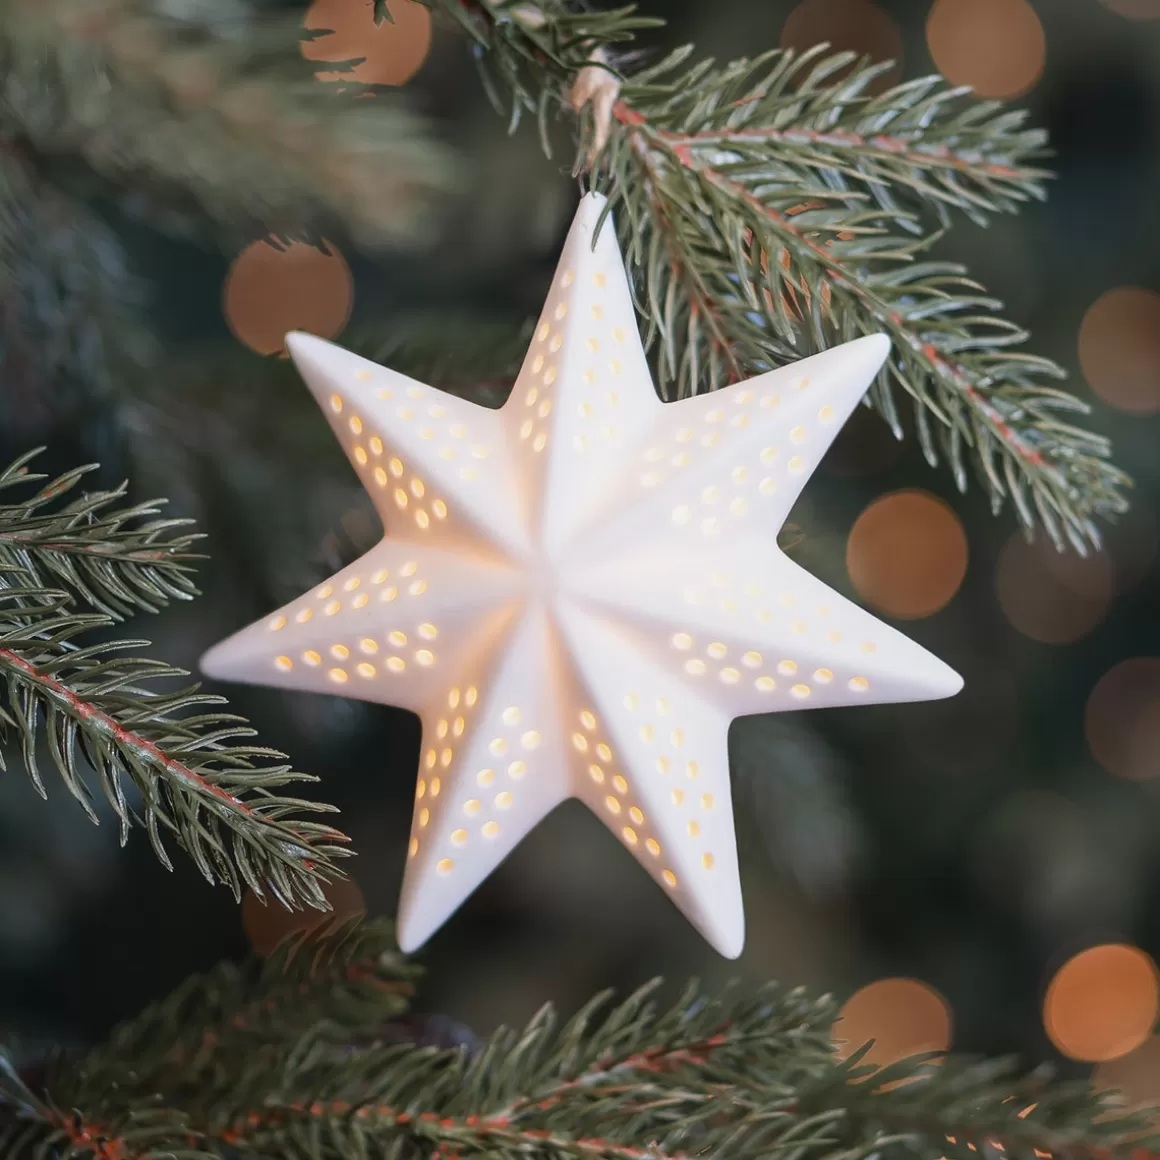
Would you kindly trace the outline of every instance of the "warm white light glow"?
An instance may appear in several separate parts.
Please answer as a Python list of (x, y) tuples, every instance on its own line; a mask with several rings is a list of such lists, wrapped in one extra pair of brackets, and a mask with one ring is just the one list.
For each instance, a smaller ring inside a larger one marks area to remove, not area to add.
[(210, 675), (392, 704), (417, 712), (423, 725), (422, 776), (399, 914), (399, 942), (410, 951), (432, 934), (542, 817), (569, 796), (581, 798), (721, 953), (736, 957), (745, 937), (725, 742), (732, 718), (751, 713), (943, 697), (962, 685), (948, 667), (808, 574), (777, 549), (776, 534), (836, 434), (882, 366), (889, 343), (874, 335), (718, 392), (663, 406), (653, 389), (612, 221), (593, 239), (604, 200), (590, 195), (582, 203), (522, 371), (507, 404), (497, 412), (437, 391), (310, 336), (290, 335), (290, 351), (383, 519), (386, 539), (330, 581), (209, 652), (202, 665)]

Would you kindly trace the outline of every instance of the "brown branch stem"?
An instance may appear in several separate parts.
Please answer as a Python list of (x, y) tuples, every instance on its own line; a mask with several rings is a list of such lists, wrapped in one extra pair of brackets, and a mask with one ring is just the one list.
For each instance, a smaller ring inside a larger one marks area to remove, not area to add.
[(23, 549), (80, 556), (89, 556), (146, 565), (195, 559), (191, 554), (177, 553), (164, 549), (120, 549), (113, 545), (80, 540), (66, 541), (40, 541), (34, 533), (0, 532), (0, 544), (11, 544)]
[(687, 1160), (683, 1153), (664, 1154), (654, 1147), (640, 1148), (597, 1137), (567, 1137), (542, 1129), (517, 1127), (509, 1117), (500, 1114), (454, 1118), (427, 1112), (412, 1115), (385, 1104), (357, 1106), (345, 1101), (316, 1102), (309, 1104), (264, 1104), (261, 1110), (251, 1111), (219, 1134), (225, 1144), (259, 1143), (263, 1128), (276, 1129), (297, 1118), (316, 1119), (350, 1115), (357, 1121), (406, 1130), (437, 1143), (440, 1155), (447, 1157), (459, 1156), (458, 1148), (482, 1148), (489, 1144), (506, 1145), (522, 1151), (546, 1149), (554, 1155), (571, 1154), (587, 1157), (604, 1157), (610, 1160)]
[(822, 146), (837, 150), (861, 151), (873, 157), (906, 163), (916, 168), (946, 169), (996, 180), (1012, 180), (1047, 176), (1045, 171), (1028, 168), (1020, 169), (984, 161), (953, 150), (946, 144), (930, 147), (916, 147), (912, 139), (884, 134), (869, 136), (846, 130), (818, 130), (803, 128), (782, 129), (772, 128), (739, 128), (690, 134), (658, 132), (673, 147), (724, 147), (740, 139), (770, 145), (783, 144), (791, 146)]
[(129, 1152), (126, 1140), (97, 1124), (87, 1123), (80, 1114), (76, 1112), (59, 1116), (52, 1125), (66, 1135), (73, 1149), (84, 1149), (96, 1160), (146, 1160), (141, 1154)]
[(609, 1160), (687, 1160), (684, 1154), (660, 1152), (655, 1146), (640, 1148), (597, 1137), (571, 1138), (518, 1123), (521, 1117), (553, 1109), (572, 1091), (595, 1089), (601, 1082), (621, 1075), (641, 1072), (659, 1074), (687, 1064), (703, 1063), (714, 1050), (730, 1042), (724, 1030), (706, 1040), (676, 1048), (661, 1048), (635, 1053), (617, 1061), (607, 1055), (578, 1075), (530, 1096), (518, 1098), (505, 1107), (481, 1116), (442, 1117), (432, 1112), (411, 1115), (386, 1104), (362, 1105), (339, 1101), (264, 1106), (236, 1119), (221, 1135), (224, 1142), (237, 1144), (250, 1140), (264, 1128), (275, 1128), (294, 1118), (353, 1115), (357, 1119), (409, 1130), (438, 1143), (441, 1156), (457, 1156), (456, 1147), (486, 1147), (489, 1143), (525, 1150), (547, 1148), (555, 1154), (570, 1153), (587, 1157), (605, 1157)]

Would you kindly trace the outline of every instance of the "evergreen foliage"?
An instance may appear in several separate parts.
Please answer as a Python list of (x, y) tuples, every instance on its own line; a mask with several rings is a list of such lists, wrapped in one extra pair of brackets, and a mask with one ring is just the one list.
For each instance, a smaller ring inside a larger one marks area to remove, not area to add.
[[(646, 34), (659, 23), (628, 7), (598, 12), (560, 0), (429, 0), (469, 36), (488, 94), (516, 129), (525, 113), (535, 117), (547, 151), (559, 116), (578, 119), (576, 171), (610, 197), (636, 277), (640, 310), (668, 398), (707, 390), (863, 333), (887, 332), (894, 351), (869, 399), (902, 438), (904, 396), (928, 461), (948, 460), (961, 490), (974, 470), (999, 508), (1009, 497), (1021, 522), (1081, 551), (1099, 542), (1099, 518), (1123, 512), (1126, 478), (1109, 460), (1108, 442), (1075, 422), (1087, 407), (1057, 386), (1061, 368), (1023, 348), (1025, 335), (963, 268), (931, 254), (958, 214), (980, 223), (1044, 196), (1046, 142), (1021, 113), (924, 77), (873, 95), (872, 86), (890, 67), (817, 48), (801, 55), (781, 50), (720, 66), (687, 48), (645, 65)], [(130, 273), (117, 236), (85, 207), (95, 197), (175, 233), (238, 238), (260, 231), (315, 240), (329, 229), (370, 243), (413, 243), (430, 229), (437, 194), (455, 179), (454, 160), (424, 122), (393, 99), (353, 100), (375, 91), (355, 82), (318, 85), (294, 49), (299, 33), (290, 15), (235, 0), (178, 8), (161, 0), (47, 0), (13, 5), (0, 18), (0, 136), (0, 263), (8, 272), (9, 310), (0, 313), (0, 356), (68, 397), (112, 398), (151, 364), (142, 285)], [(616, 100), (606, 108), (594, 99), (593, 69), (617, 78)], [(45, 254), (46, 239), (75, 236), (79, 243)], [(377, 16), (390, 20), (390, 3), (377, 0)]]
[(225, 882), (239, 898), (245, 886), (291, 905), (325, 906), (321, 883), (333, 876), (344, 836), (329, 826), (298, 816), (330, 808), (280, 794), (284, 787), (316, 779), (294, 772), (279, 753), (252, 743), (253, 731), (244, 720), (223, 710), (224, 698), (181, 683), (189, 674), (163, 662), (123, 654), (148, 642), (109, 639), (108, 632), (128, 609), (154, 610), (169, 599), (192, 596), (188, 549), (193, 539), (182, 521), (155, 519), (156, 504), (119, 508), (120, 490), (70, 497), (85, 471), (73, 471), (39, 488), (28, 487), (44, 478), (27, 472), (28, 455), (0, 474), (0, 493), (12, 497), (0, 509), (0, 743), (14, 742), (39, 793), (48, 793), (40, 771), (44, 750), (70, 793), (95, 823), (100, 820), (91, 789), (94, 781), (119, 822), (123, 843), (134, 823), (142, 826), (162, 863), (170, 864), (163, 839), (168, 835), (186, 850), (207, 880)]
[[(650, 25), (630, 7), (596, 14), (556, 1), (493, 0), (467, 5), (441, 0), (475, 37), (487, 90), (515, 127), (524, 113), (536, 115), (547, 150), (552, 116), (581, 106), (576, 170), (607, 195), (637, 282), (638, 303), (666, 397), (682, 397), (721, 386), (868, 333), (887, 333), (893, 353), (869, 397), (900, 439), (904, 435), (897, 392), (908, 394), (927, 461), (949, 460), (958, 489), (966, 491), (971, 465), (999, 510), (1008, 497), (1026, 528), (1041, 525), (1059, 547), (1066, 542), (1082, 553), (1101, 541), (1097, 518), (1124, 512), (1126, 476), (1110, 462), (1108, 441), (1071, 421), (1088, 407), (1053, 384), (1065, 375), (1058, 365), (1021, 348), (1028, 335), (996, 312), (1001, 306), (958, 265), (931, 257), (931, 249), (959, 213), (978, 224), (1044, 197), (1046, 135), (1027, 126), (1025, 114), (926, 76), (873, 95), (871, 88), (891, 67), (819, 46), (803, 54), (781, 49), (721, 66), (685, 47), (646, 67), (637, 67), (636, 36)], [(595, 67), (618, 80), (615, 101), (604, 111), (577, 78)]]
[(373, 1157), (565, 1157), (640, 1160), (717, 1156), (750, 1160), (932, 1160), (977, 1160), (981, 1153), (1015, 1160), (1142, 1155), (1157, 1142), (1145, 1116), (1124, 1113), (1083, 1084), (1056, 1084), (1044, 1073), (1023, 1074), (1011, 1063), (916, 1057), (880, 1070), (864, 1063), (865, 1049), (842, 1059), (834, 1047), (835, 1002), (771, 985), (752, 995), (709, 995), (692, 982), (670, 1006), (658, 1002), (656, 981), (618, 1004), (600, 994), (568, 1021), (546, 1006), (523, 1028), (500, 1029), (475, 1051), (400, 1041), (397, 1021), (412, 997), (418, 972), (396, 950), (389, 922), (327, 927), (286, 944), (262, 967), (222, 967), (193, 979), (113, 1033), (105, 1045), (54, 1060), (41, 1091), (33, 1091), (11, 1067), (0, 1088), (7, 1100), (0, 1138), (5, 1160), (43, 1160), (48, 1156), (105, 1160), (217, 1160), (369, 1160)]
[[(704, 391), (863, 333), (886, 331), (895, 351), (871, 398), (900, 436), (905, 395), (928, 459), (946, 458), (963, 488), (972, 464), (999, 506), (1009, 496), (1021, 521), (1081, 550), (1098, 541), (1097, 518), (1123, 511), (1125, 477), (1109, 462), (1107, 442), (1068, 420), (1085, 407), (1052, 385), (1060, 368), (1021, 349), (1025, 337), (961, 268), (932, 256), (931, 248), (960, 215), (979, 223), (1043, 196), (1044, 138), (1017, 113), (924, 78), (872, 95), (883, 68), (839, 54), (775, 52), (723, 66), (680, 52), (646, 63), (638, 39), (657, 24), (628, 8), (598, 12), (560, 0), (429, 0), (466, 33), (490, 96), (515, 127), (530, 113), (548, 150), (556, 117), (575, 117), (576, 173), (609, 196), (637, 282), (638, 304), (667, 398)], [(322, 928), (245, 971), (228, 965), (191, 980), (88, 1051), (62, 1053), (41, 1078), (0, 1065), (0, 1153), (8, 1160), (239, 1160), (368, 1160), (372, 1157), (575, 1157), (646, 1160), (706, 1155), (777, 1160), (1052, 1159), (1150, 1155), (1158, 1145), (1146, 1118), (1114, 1112), (1104, 1097), (1004, 1063), (921, 1058), (878, 1071), (833, 1049), (834, 1003), (772, 986), (752, 997), (690, 989), (664, 1009), (648, 987), (617, 1006), (602, 996), (565, 1023), (546, 1008), (525, 1028), (499, 1031), (476, 1052), (407, 1041), (399, 1029), (417, 978), (385, 922)], [(392, 101), (352, 102), (361, 85), (327, 89), (305, 75), (284, 17), (240, 0), (182, 6), (163, 0), (12, 0), (0, 13), (0, 354), (3, 371), (101, 405), (153, 357), (143, 288), (114, 229), (91, 207), (114, 204), (171, 233), (216, 239), (269, 231), (316, 240), (333, 227), (367, 243), (414, 241), (455, 168), (423, 120)], [(343, 850), (341, 833), (304, 815), (329, 809), (283, 792), (309, 779), (251, 740), (251, 728), (170, 664), (134, 657), (114, 634), (121, 619), (193, 597), (194, 532), (152, 503), (125, 503), (123, 489), (86, 492), (84, 468), (45, 482), (23, 457), (0, 474), (0, 742), (15, 750), (42, 794), (48, 765), (94, 821), (110, 808), (124, 837), (138, 824), (167, 866), (166, 839), (181, 845), (207, 879), (291, 905), (320, 907)], [(443, 360), (442, 332), (420, 322), (392, 335), (357, 335), (353, 345), (423, 365)], [(477, 335), (502, 381), (513, 349), (484, 328)], [(461, 361), (441, 366), (455, 389), (479, 388)]]

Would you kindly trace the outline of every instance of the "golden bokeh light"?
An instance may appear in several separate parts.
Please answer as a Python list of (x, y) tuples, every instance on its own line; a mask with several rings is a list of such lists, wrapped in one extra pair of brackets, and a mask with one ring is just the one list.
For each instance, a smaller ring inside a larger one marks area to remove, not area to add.
[(366, 907), (361, 891), (353, 880), (347, 879), (325, 884), (324, 893), (332, 909), (328, 912), (313, 909), (289, 910), (270, 897), (264, 905), (253, 892), (247, 891), (242, 901), (241, 918), (244, 931), (255, 954), (266, 957), (289, 936), (309, 931), (325, 924), (365, 915)]
[(1026, 0), (936, 0), (927, 21), (927, 42), (937, 68), (951, 84), (971, 86), (979, 96), (1011, 98), (1028, 92), (1042, 76), (1046, 57), (1046, 42), (1043, 28), (1035, 11)]
[(870, 504), (857, 519), (848, 537), (846, 558), (848, 574), (861, 597), (877, 609), (898, 619), (916, 619), (930, 616), (945, 607), (956, 594), (965, 576), (968, 559), (967, 541), (961, 522), (950, 507), (934, 496), (918, 490), (904, 490), (884, 496)]
[(1156, 966), (1148, 954), (1135, 947), (1118, 943), (1091, 947), (1070, 958), (1051, 979), (1043, 1004), (1044, 1026), (1051, 1041), (1062, 1054), (1081, 1061), (1100, 1062), (1121, 1057), (1141, 1046), (1150, 1036), (1160, 1008), (1160, 986)]
[[(780, 42), (782, 47), (804, 51), (822, 42), (828, 42), (834, 51), (853, 51), (874, 61), (894, 61), (900, 66), (903, 58), (903, 43), (898, 25), (886, 11), (871, 0), (802, 0), (789, 15), (783, 27)], [(877, 80), (870, 90), (877, 92), (897, 82), (901, 75), (901, 68), (896, 67)]]
[(842, 1007), (833, 1031), (834, 1040), (840, 1055), (847, 1057), (872, 1039), (875, 1043), (864, 1059), (880, 1067), (921, 1052), (948, 1050), (951, 1042), (952, 1024), (950, 1008), (941, 995), (927, 984), (912, 978), (885, 978), (867, 985), (850, 997)]
[(1111, 605), (1115, 586), (1114, 572), (1108, 556), (1099, 552), (1082, 558), (1071, 550), (1058, 552), (1043, 533), (1029, 544), (1021, 533), (1014, 533), (1000, 553), (996, 581), (997, 595), (1001, 608), (1012, 626), (1024, 635), (1041, 643), (1066, 644), (1079, 640), (1100, 623)]
[(1123, 1107), (1134, 1109), (1160, 1104), (1160, 1038), (1153, 1036), (1133, 1051), (1117, 1059), (1101, 1063), (1094, 1071), (1092, 1078), (1093, 1087), (1101, 1091), (1113, 1089), (1123, 1094)]
[(307, 60), (332, 63), (360, 60), (350, 71), (322, 71), (316, 74), (320, 80), (352, 80), (361, 84), (400, 86), (410, 80), (420, 69), (428, 55), (432, 33), (430, 10), (417, 0), (390, 0), (388, 7), (392, 20), (374, 24), (372, 0), (314, 0), (302, 22), (308, 33), (329, 30), (328, 34), (302, 41), (302, 54)]
[(1100, 0), (1104, 5), (1115, 13), (1130, 19), (1147, 20), (1155, 20), (1160, 19), (1160, 0)]
[(1087, 310), (1079, 332), (1079, 357), (1084, 374), (1093, 391), (1108, 405), (1129, 413), (1146, 414), (1160, 410), (1160, 294), (1139, 287), (1119, 287), (1106, 292)]
[(1110, 773), (1133, 780), (1144, 780), (1160, 775), (1160, 657), (1138, 657), (1121, 662), (1104, 675), (1091, 693), (1085, 710), (1084, 727), (1087, 742), (1095, 759)]
[(223, 308), (229, 328), (241, 342), (263, 355), (283, 352), (286, 333), (299, 329), (326, 339), (337, 337), (348, 321), (353, 301), (353, 280), (345, 259), (331, 246), (328, 254), (306, 243), (295, 242), (285, 245), (259, 240), (246, 247), (235, 259), (226, 278), (223, 295)]

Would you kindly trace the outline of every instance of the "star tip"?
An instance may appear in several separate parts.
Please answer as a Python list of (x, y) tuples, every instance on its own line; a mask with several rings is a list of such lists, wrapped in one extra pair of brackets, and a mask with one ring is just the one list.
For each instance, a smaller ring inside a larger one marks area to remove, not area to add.
[(930, 656), (930, 664), (927, 668), (922, 684), (925, 700), (943, 700), (951, 698), (959, 694), (965, 686), (964, 678), (956, 671), (937, 658)]
[(316, 341), (314, 337), (304, 332), (294, 331), (287, 333), (284, 341), (286, 353), (300, 369), (303, 362), (309, 355), (312, 341)]
[(888, 357), (892, 348), (892, 343), (889, 337), (884, 333), (875, 333), (856, 340), (852, 345), (862, 346), (869, 357), (880, 366)]
[(422, 945), (422, 941), (410, 937), (401, 926), (396, 929), (396, 938), (400, 951), (404, 954), (410, 955), (415, 953)]
[(739, 907), (726, 906), (711, 919), (705, 914), (694, 924), (713, 949), (725, 959), (734, 960), (740, 956), (745, 946), (745, 918)]
[(287, 348), (292, 351), (295, 346), (300, 346), (316, 337), (305, 331), (294, 330), (286, 333), (284, 341)]
[(942, 698), (946, 699), (957, 695), (961, 692), (965, 685), (964, 678), (954, 670), (947, 667), (945, 675), (940, 690)]
[(226, 662), (226, 649), (220, 644), (212, 647), (203, 654), (198, 663), (198, 667), (202, 675), (211, 679), (229, 679), (230, 675), (229, 666)]
[(716, 951), (724, 958), (730, 960), (736, 960), (741, 956), (745, 945), (745, 933), (743, 925), (739, 925), (735, 931), (719, 932), (710, 940)]
[(433, 932), (429, 930), (425, 930), (407, 914), (401, 913), (396, 920), (396, 940), (401, 951), (405, 954), (413, 954), (420, 949), (428, 940)]
[(285, 348), (287, 352), (295, 361), (319, 352), (333, 345), (324, 339), (311, 333), (296, 330), (287, 333), (285, 337)]

